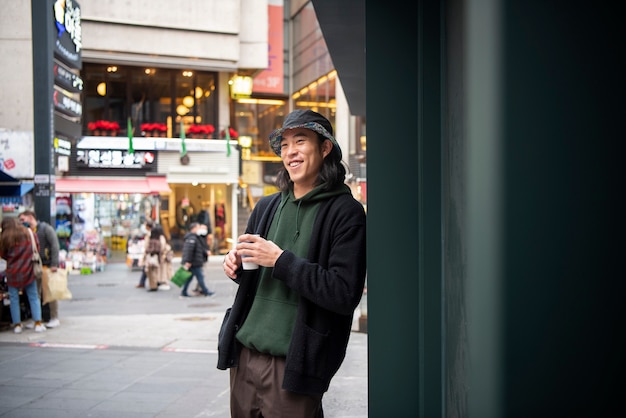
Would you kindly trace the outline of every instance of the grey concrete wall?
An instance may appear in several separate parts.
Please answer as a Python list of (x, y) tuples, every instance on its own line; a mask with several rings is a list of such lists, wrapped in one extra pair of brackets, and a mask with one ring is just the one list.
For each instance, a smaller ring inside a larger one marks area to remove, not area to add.
[(2, 56), (2, 65), (0, 65), (0, 90), (2, 97), (0, 101), (0, 129), (7, 129), (21, 131), (33, 131), (32, 46), (30, 1), (22, 1), (16, 2), (12, 1), (3, 3), (2, 13), (0, 13), (0, 49)]

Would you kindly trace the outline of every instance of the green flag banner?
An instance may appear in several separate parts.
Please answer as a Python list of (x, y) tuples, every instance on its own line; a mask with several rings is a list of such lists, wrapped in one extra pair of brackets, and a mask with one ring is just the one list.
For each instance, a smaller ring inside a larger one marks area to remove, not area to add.
[(180, 129), (181, 147), (180, 156), (183, 157), (187, 154), (186, 143), (185, 144), (186, 137), (183, 122), (181, 118), (180, 125)]
[(133, 129), (131, 119), (132, 118), (128, 117), (127, 122), (127, 132), (129, 141), (128, 146), (128, 153), (130, 154), (134, 154), (133, 139)]
[(227, 126), (225, 129), (225, 133), (227, 152), (226, 154), (228, 158), (231, 155), (230, 140), (231, 139), (230, 134), (230, 126)]

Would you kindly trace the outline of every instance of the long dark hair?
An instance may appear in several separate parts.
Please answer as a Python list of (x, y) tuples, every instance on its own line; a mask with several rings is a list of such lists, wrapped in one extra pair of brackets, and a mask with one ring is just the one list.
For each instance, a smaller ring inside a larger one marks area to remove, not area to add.
[(166, 239), (162, 226), (161, 226), (157, 224), (152, 227), (150, 231), (150, 236), (149, 234), (150, 239), (155, 239), (159, 240), (160, 236), (164, 236)]
[[(325, 184), (324, 190), (332, 190), (337, 186), (344, 183), (346, 175), (346, 169), (341, 159), (333, 146), (333, 148), (329, 154), (324, 159), (315, 185), (318, 186), (322, 184)], [(292, 188), (293, 183), (290, 178), (288, 171), (283, 165), (277, 174), (275, 184), (282, 192), (286, 192)], [(318, 133), (319, 146), (321, 149), (321, 145), (326, 139), (324, 136)]]
[(10, 217), (6, 217), (2, 219), (1, 225), (2, 231), (0, 238), (0, 248), (3, 252), (14, 246), (21, 241), (28, 237), (28, 232), (24, 226), (20, 222), (18, 218)]

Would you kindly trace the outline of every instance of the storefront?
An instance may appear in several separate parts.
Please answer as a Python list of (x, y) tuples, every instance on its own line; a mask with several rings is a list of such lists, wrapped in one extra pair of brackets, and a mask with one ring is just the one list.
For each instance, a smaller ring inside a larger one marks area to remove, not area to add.
[(160, 221), (175, 251), (182, 249), (182, 239), (189, 228), (190, 222), (205, 222), (208, 218), (214, 235), (214, 253), (224, 253), (232, 248), (233, 240), (238, 236), (238, 212), (240, 152), (236, 141), (186, 139), (186, 159), (181, 162), (181, 140), (175, 139), (160, 139), (156, 141), (158, 152), (158, 173), (166, 176), (171, 192), (168, 199), (161, 201)]
[(56, 230), (62, 247), (68, 250), (93, 245), (94, 238), (98, 239), (97, 244), (102, 245), (111, 250), (126, 250), (126, 239), (137, 234), (141, 224), (147, 219), (158, 220), (158, 209), (160, 205), (160, 196), (170, 191), (164, 176), (136, 178), (129, 177), (101, 178), (65, 178), (56, 180)]
[(113, 253), (125, 254), (127, 240), (138, 233), (141, 224), (147, 219), (158, 220), (158, 209), (162, 198), (166, 199), (170, 191), (165, 176), (158, 176), (156, 160), (157, 156), (153, 143), (143, 140), (136, 141), (135, 149), (129, 152), (127, 138), (84, 137), (79, 141), (70, 158), (68, 171), (65, 176), (56, 179), (56, 230), (62, 248), (71, 252), (80, 251), (101, 256)]
[(182, 159), (182, 140), (178, 138), (136, 138), (133, 142), (133, 153), (128, 152), (129, 139), (120, 137), (84, 137), (79, 141), (71, 158), (68, 175), (56, 179), (56, 229), (63, 246), (69, 250), (97, 246), (121, 254), (125, 253), (128, 240), (137, 234), (141, 225), (148, 218), (162, 225), (166, 236), (170, 240), (175, 251), (182, 250), (182, 239), (192, 222), (208, 218), (217, 237), (215, 251), (227, 251), (237, 231), (237, 207), (239, 164), (239, 153), (236, 141), (185, 139), (186, 158)]

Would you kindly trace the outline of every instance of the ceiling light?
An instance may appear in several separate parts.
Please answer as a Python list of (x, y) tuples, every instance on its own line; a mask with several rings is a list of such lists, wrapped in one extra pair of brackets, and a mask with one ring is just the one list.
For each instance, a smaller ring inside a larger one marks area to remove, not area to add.
[(189, 108), (188, 108), (182, 104), (177, 106), (176, 111), (178, 115), (183, 116), (189, 113)]
[(193, 107), (194, 103), (194, 98), (191, 96), (184, 96), (182, 100), (183, 105), (189, 108)]
[(96, 89), (98, 94), (101, 96), (106, 96), (106, 90), (107, 90), (105, 81), (98, 84)]

